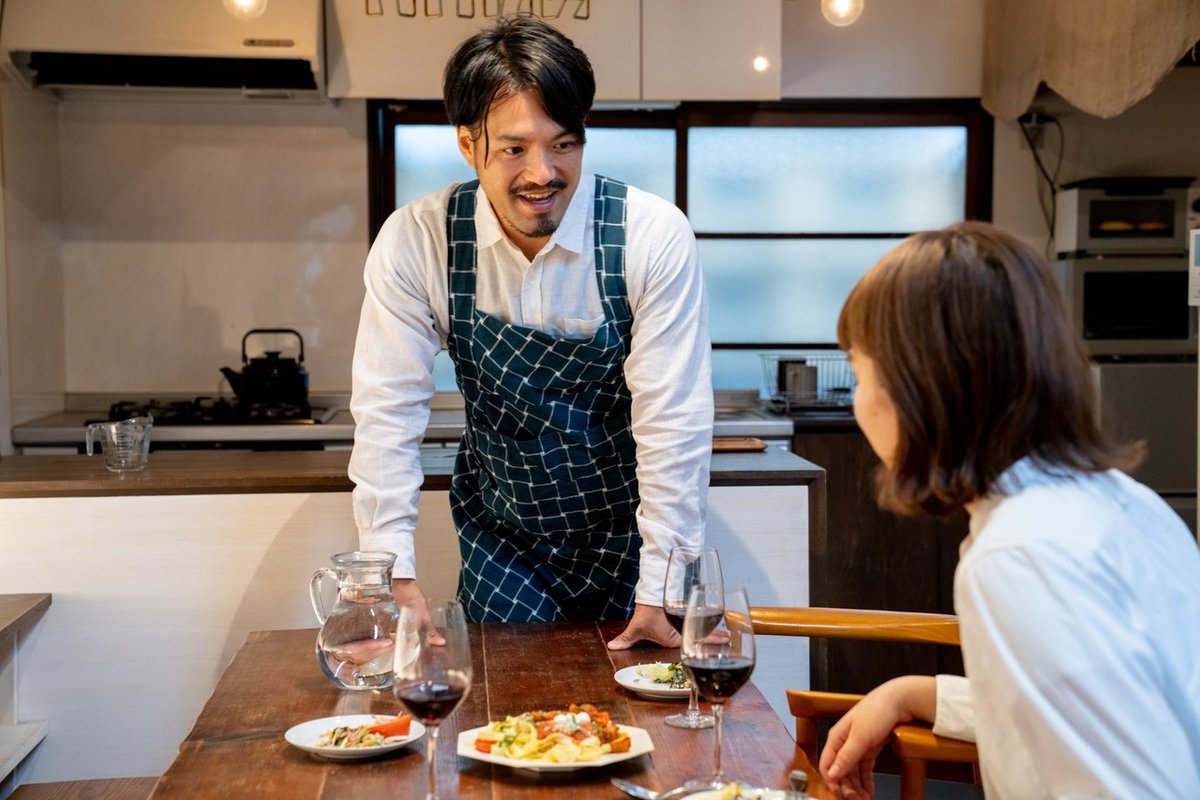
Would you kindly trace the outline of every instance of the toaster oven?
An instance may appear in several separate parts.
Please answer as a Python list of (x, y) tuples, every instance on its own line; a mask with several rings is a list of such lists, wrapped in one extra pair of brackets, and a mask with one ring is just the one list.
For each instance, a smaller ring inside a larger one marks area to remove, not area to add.
[(1060, 257), (1112, 254), (1182, 254), (1187, 252), (1187, 190), (1193, 181), (1190, 177), (1158, 177), (1154, 178), (1094, 178), (1066, 184), (1055, 195), (1054, 247)]

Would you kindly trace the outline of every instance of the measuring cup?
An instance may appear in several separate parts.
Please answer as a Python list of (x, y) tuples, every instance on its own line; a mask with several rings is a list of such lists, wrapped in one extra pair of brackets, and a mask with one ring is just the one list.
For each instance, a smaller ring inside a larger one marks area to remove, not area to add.
[(141, 416), (118, 421), (93, 423), (88, 425), (85, 432), (86, 448), (89, 456), (93, 454), (95, 441), (99, 441), (107, 470), (119, 473), (140, 471), (145, 468), (147, 462), (153, 418), (149, 416)]

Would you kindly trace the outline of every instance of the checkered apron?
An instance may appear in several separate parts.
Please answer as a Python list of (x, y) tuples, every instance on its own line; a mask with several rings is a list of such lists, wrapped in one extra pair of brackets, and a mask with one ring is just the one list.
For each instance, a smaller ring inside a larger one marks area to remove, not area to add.
[(466, 406), (466, 422), (450, 490), (451, 512), (458, 530), (462, 565), (457, 594), (472, 621), (523, 621), (627, 619), (632, 611), (641, 541), (634, 516), (638, 497), (629, 395), (622, 371), (632, 328), (624, 281), (625, 184), (597, 176), (594, 213), (595, 265), (606, 321), (587, 339), (561, 338), (477, 311), (475, 304), (476, 237), (474, 219), (477, 180), (460, 186), (452, 193), (447, 215), (451, 328), (447, 343)]

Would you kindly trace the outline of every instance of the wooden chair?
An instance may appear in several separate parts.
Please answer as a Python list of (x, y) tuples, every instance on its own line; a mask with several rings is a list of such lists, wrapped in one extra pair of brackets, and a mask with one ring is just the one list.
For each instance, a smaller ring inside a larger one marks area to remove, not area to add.
[[(958, 620), (954, 615), (869, 610), (824, 608), (751, 607), (751, 617), (755, 635), (772, 635), (839, 638), (959, 646)], [(889, 744), (900, 776), (900, 800), (922, 800), (930, 762), (944, 762), (973, 765), (973, 781), (979, 782), (977, 751), (973, 743), (937, 736), (926, 723), (907, 723), (895, 727)], [(861, 695), (813, 691), (787, 690), (789, 709), (796, 718), (796, 742), (814, 766), (819, 762), (818, 741), (821, 724), (839, 717), (861, 699)]]

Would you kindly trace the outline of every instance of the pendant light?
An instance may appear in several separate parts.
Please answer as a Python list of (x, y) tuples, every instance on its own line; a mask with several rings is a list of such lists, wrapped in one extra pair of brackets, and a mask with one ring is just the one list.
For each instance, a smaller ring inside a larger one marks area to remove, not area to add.
[(820, 6), (822, 14), (828, 22), (836, 26), (843, 27), (853, 24), (861, 15), (864, 7), (864, 0), (820, 0)]

